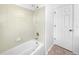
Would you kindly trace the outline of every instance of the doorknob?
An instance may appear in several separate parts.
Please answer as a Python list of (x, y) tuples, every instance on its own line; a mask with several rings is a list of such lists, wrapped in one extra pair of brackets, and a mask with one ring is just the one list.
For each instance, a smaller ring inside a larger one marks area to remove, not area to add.
[(72, 32), (72, 29), (69, 29), (70, 32)]

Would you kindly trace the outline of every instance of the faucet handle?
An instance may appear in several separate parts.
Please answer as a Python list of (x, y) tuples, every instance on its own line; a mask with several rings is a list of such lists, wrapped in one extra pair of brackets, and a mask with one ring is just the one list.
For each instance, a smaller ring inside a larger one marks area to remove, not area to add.
[(36, 35), (39, 36), (39, 34), (40, 33), (36, 32)]

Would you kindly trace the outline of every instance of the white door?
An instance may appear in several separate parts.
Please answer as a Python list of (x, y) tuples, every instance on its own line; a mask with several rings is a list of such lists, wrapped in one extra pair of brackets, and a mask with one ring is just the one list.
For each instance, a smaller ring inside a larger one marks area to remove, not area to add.
[(54, 18), (54, 37), (56, 38), (55, 43), (56, 44), (71, 51), (72, 51), (72, 5), (65, 5), (65, 6), (57, 8), (55, 11)]
[(75, 4), (77, 5), (74, 5), (74, 33), (73, 46), (73, 51), (75, 54), (79, 54), (79, 4)]

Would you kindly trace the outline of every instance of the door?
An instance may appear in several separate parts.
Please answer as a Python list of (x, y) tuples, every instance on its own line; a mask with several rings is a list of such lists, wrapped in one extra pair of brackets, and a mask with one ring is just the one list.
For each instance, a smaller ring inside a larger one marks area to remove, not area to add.
[(54, 13), (55, 13), (54, 16), (54, 37), (56, 38), (55, 43), (56, 44), (71, 51), (72, 51), (72, 5), (66, 5), (62, 7), (56, 9)]

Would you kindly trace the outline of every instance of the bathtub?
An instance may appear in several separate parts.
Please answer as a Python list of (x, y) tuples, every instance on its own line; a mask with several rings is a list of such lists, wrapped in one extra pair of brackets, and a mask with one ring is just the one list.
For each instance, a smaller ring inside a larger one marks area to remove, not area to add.
[(10, 49), (9, 50), (2, 53), (0, 54), (3, 55), (44, 55), (45, 53), (44, 44), (43, 44), (36, 40), (31, 40), (22, 44), (20, 44), (20, 45)]

